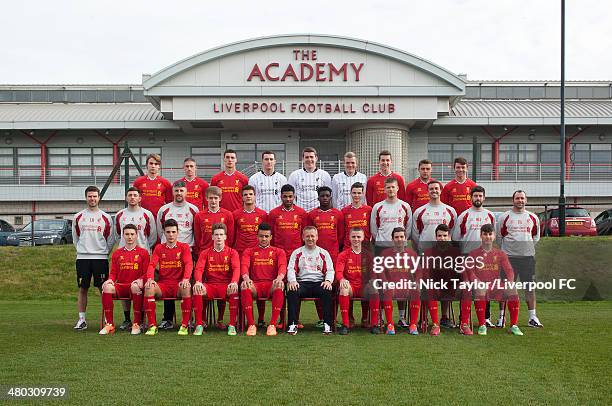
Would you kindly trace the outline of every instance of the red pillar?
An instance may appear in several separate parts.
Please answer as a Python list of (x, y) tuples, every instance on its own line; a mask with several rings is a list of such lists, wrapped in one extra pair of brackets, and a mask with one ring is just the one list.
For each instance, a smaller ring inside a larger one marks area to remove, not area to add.
[[(113, 143), (113, 167), (119, 160), (119, 148), (117, 143)], [(113, 180), (113, 183), (119, 183), (119, 178), (117, 174), (116, 174)]]
[(40, 145), (41, 165), (40, 169), (41, 173), (41, 184), (46, 184), (46, 180), (47, 160), (47, 151), (46, 143), (41, 143)]
[(492, 145), (492, 166), (493, 180), (499, 180), (499, 148), (500, 140), (496, 139)]
[(566, 139), (565, 142), (565, 178), (566, 180), (570, 180), (570, 161), (571, 161), (570, 157), (570, 153), (571, 139)]

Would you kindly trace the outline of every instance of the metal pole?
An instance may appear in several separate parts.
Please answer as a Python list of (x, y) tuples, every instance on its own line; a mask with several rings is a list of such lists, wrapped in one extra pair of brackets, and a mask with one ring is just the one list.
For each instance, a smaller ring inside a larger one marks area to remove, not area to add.
[[(126, 156), (121, 158), (124, 159), (124, 174), (125, 172), (124, 179), (124, 186), (125, 192), (124, 196), (127, 196), (127, 192), (130, 186), (129, 167), (129, 157)], [(125, 143), (125, 152), (129, 151), (128, 144), (127, 140)], [(125, 207), (127, 207), (127, 200), (125, 203)]]
[(565, 222), (565, 206), (566, 202), (565, 195), (565, 142), (566, 138), (565, 133), (565, 116), (564, 112), (565, 104), (565, 0), (561, 0), (561, 83), (560, 94), (561, 98), (560, 103), (560, 184), (559, 207), (559, 236), (565, 236), (566, 223)]
[(474, 134), (472, 142), (473, 148), (473, 155), (472, 176), (472, 180), (477, 183), (477, 177), (478, 169), (480, 165), (480, 160), (477, 140), (477, 136), (475, 135)]

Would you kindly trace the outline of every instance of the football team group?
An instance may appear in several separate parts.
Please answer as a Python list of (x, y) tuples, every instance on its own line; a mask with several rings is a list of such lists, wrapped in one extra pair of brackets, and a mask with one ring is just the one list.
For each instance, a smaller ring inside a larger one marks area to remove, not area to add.
[[(455, 178), (445, 185), (431, 177), (432, 162), (424, 159), (418, 163), (419, 177), (406, 186), (401, 175), (393, 171), (390, 151), (379, 152), (379, 172), (368, 178), (358, 171), (357, 155), (348, 151), (344, 157), (344, 171), (332, 177), (319, 167), (316, 149), (308, 147), (302, 151), (303, 166), (286, 177), (275, 170), (275, 154), (270, 151), (262, 152), (262, 170), (248, 178), (236, 169), (237, 153), (227, 149), (223, 156), (223, 170), (212, 177), (210, 183), (198, 177), (195, 159), (184, 159), (184, 177), (172, 183), (160, 175), (161, 157), (153, 153), (146, 158), (146, 174), (136, 179), (125, 195), (127, 206), (113, 217), (99, 209), (100, 191), (95, 185), (85, 188), (87, 208), (74, 215), (73, 238), (77, 253), (76, 264), (79, 318), (74, 329), (87, 330), (86, 312), (88, 292), (91, 282), (101, 291), (104, 320), (100, 335), (115, 333), (114, 300), (121, 300), (125, 318), (119, 329), (149, 335), (174, 328), (175, 300), (180, 300), (181, 318), (178, 335), (201, 335), (212, 324), (234, 336), (243, 324), (249, 337), (257, 334), (258, 327), (272, 337), (279, 327), (294, 335), (303, 327), (299, 320), (301, 301), (314, 299), (322, 333), (348, 334), (354, 326), (353, 302), (361, 303), (361, 326), (374, 333), (396, 334), (392, 301), (397, 303), (399, 318), (396, 325), (414, 335), (427, 331), (436, 337), (442, 329), (458, 327), (461, 334), (472, 335), (471, 307), (474, 302), (479, 335), (487, 335), (487, 328), (505, 327), (505, 311), (509, 310), (509, 334), (524, 335), (518, 326), (519, 298), (517, 290), (502, 288), (505, 281), (533, 282), (535, 273), (535, 246), (540, 234), (538, 217), (525, 209), (527, 197), (523, 190), (512, 193), (512, 208), (499, 216), (484, 208), (485, 190), (467, 177), (468, 161), (459, 157), (454, 160)], [(535, 291), (524, 291), (529, 313), (527, 325), (536, 328), (543, 327), (536, 315)], [(495, 324), (490, 319), (490, 301), (499, 301), (499, 318)], [(164, 316), (159, 326), (156, 317), (156, 300), (164, 301)], [(268, 325), (264, 322), (266, 302), (271, 300), (272, 310)], [(456, 326), (452, 302), (459, 301), (459, 320)], [(224, 323), (225, 304), (229, 302), (229, 325)], [(471, 282), (479, 288), (468, 288), (458, 282)], [(384, 270), (375, 269), (373, 263), (385, 264)], [(108, 262), (108, 257), (116, 242), (118, 246)], [(254, 302), (258, 311), (257, 322), (254, 316)], [(342, 321), (336, 322), (339, 307)], [(412, 267), (401, 264), (420, 264)]]

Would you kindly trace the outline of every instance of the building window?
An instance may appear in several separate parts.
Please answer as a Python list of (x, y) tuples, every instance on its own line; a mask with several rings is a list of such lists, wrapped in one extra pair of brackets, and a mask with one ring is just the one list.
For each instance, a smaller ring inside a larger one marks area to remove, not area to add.
[(17, 148), (17, 158), (18, 178), (19, 184), (35, 184), (40, 182), (40, 177), (41, 173), (40, 169), (41, 163), (40, 148)]
[(113, 147), (97, 148), (76, 147), (74, 148), (53, 147), (48, 149), (48, 165), (47, 169), (48, 177), (48, 183), (57, 184), (85, 184), (92, 183), (101, 184), (105, 182), (112, 171), (113, 163)]
[(0, 183), (12, 183), (15, 175), (15, 148), (0, 148)]
[(209, 147), (200, 146), (196, 147), (191, 147), (191, 152), (190, 156), (195, 160), (199, 171), (198, 176), (209, 179), (215, 174), (218, 173), (221, 167), (221, 155), (222, 151), (220, 146), (213, 146)]
[[(457, 143), (453, 144), (449, 143), (443, 143), (439, 144), (428, 144), (428, 158), (433, 162), (432, 169), (432, 175), (433, 177), (442, 181), (446, 181), (454, 178), (453, 163), (455, 158), (462, 157), (468, 161), (468, 166), (473, 165), (473, 144), (461, 143)], [(489, 155), (486, 155), (487, 149), (483, 150), (481, 147), (488, 144), (480, 144), (481, 148), (481, 163), (486, 162), (483, 158), (482, 152), (485, 152), (484, 159), (490, 159), (490, 144), (489, 147)], [(486, 165), (481, 165), (481, 167), (486, 167)]]

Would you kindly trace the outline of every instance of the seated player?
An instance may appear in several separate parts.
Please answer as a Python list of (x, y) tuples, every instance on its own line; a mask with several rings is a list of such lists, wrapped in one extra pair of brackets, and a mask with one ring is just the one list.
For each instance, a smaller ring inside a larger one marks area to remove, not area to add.
[(227, 330), (228, 335), (235, 336), (239, 297), (238, 296), (238, 284), (240, 273), (240, 263), (237, 251), (226, 245), (227, 235), (226, 225), (222, 223), (215, 223), (212, 227), (213, 246), (201, 252), (195, 267), (195, 282), (193, 287), (195, 319), (196, 327), (193, 335), (203, 335), (203, 299), (211, 300), (220, 298), (229, 300), (230, 314), (230, 320)]
[(297, 319), (299, 303), (301, 298), (318, 298), (322, 301), (324, 323), (323, 334), (328, 335), (332, 333), (332, 292), (334, 277), (334, 268), (329, 252), (317, 246), (318, 233), (315, 226), (306, 226), (303, 231), (303, 238), (305, 245), (295, 250), (291, 255), (287, 269), (288, 291), (287, 295), (289, 327), (287, 333), (293, 335), (298, 333)]
[(460, 333), (464, 335), (473, 335), (472, 331), (468, 323), (471, 309), (471, 299), (466, 295), (464, 291), (458, 291), (455, 287), (453, 280), (460, 281), (466, 277), (465, 273), (457, 273), (454, 268), (457, 258), (460, 257), (460, 250), (456, 247), (451, 245), (450, 234), (450, 228), (445, 224), (439, 224), (435, 230), (435, 234), (436, 242), (434, 246), (425, 250), (424, 255), (425, 266), (423, 278), (429, 280), (431, 286), (434, 284), (447, 285), (443, 288), (432, 287), (426, 290), (425, 294), (429, 302), (440, 300), (442, 304), (442, 318), (440, 322), (441, 326), (447, 328), (455, 328), (448, 315), (452, 301), (456, 299), (460, 294)]
[(265, 300), (271, 297), (273, 310), (266, 334), (271, 337), (277, 334), (276, 326), (284, 300), (284, 280), (287, 270), (286, 256), (284, 250), (271, 246), (270, 242), (272, 238), (271, 227), (268, 223), (261, 223), (258, 227), (257, 235), (258, 245), (247, 249), (243, 252), (241, 262), (241, 273), (243, 281), (241, 285), (241, 295), (242, 307), (247, 319), (248, 328), (246, 336), (256, 336), (257, 328), (254, 322), (253, 311), (253, 299), (257, 300), (263, 304), (263, 309), (259, 309), (262, 315), (265, 310)]
[(470, 252), (469, 256), (475, 259), (479, 258), (482, 261), (483, 267), (472, 266), (468, 269), (469, 277), (472, 281), (483, 282), (488, 283), (487, 288), (474, 290), (474, 302), (479, 324), (478, 335), (487, 335), (487, 329), (485, 318), (486, 303), (490, 300), (507, 301), (510, 315), (510, 322), (511, 326), (508, 332), (514, 335), (522, 336), (523, 334), (517, 325), (519, 314), (520, 303), (516, 289), (504, 289), (504, 282), (514, 280), (514, 273), (506, 253), (492, 246), (496, 237), (493, 225), (489, 224), (484, 224), (481, 228), (480, 234), (482, 243), (482, 246)]
[(102, 286), (102, 305), (106, 323), (99, 334), (104, 335), (113, 334), (115, 330), (113, 315), (113, 297), (126, 299), (131, 297), (134, 311), (134, 322), (132, 326), (131, 334), (136, 335), (141, 334), (140, 326), (142, 319), (143, 296), (142, 295), (143, 281), (149, 262), (149, 252), (138, 245), (138, 230), (135, 224), (126, 224), (122, 231), (123, 240), (125, 245), (114, 252), (111, 259), (111, 267), (108, 280)]
[(370, 296), (370, 292), (368, 282), (369, 277), (368, 266), (371, 262), (371, 256), (365, 250), (363, 244), (365, 236), (364, 230), (359, 227), (354, 227), (349, 230), (350, 246), (338, 255), (335, 274), (335, 278), (339, 283), (339, 304), (341, 311), (343, 325), (338, 328), (338, 334), (345, 335), (349, 333), (349, 318), (350, 298), (356, 298), (363, 299)]
[[(156, 319), (156, 299), (173, 298), (181, 298), (182, 321), (178, 334), (183, 336), (188, 334), (188, 324), (191, 314), (191, 289), (190, 280), (193, 268), (193, 263), (189, 244), (178, 242), (179, 227), (175, 219), (167, 219), (163, 226), (166, 242), (157, 245), (154, 250), (146, 273), (145, 294), (145, 310), (150, 326), (145, 335), (157, 335), (158, 330)], [(153, 279), (156, 265), (159, 265), (159, 277), (157, 282)]]

